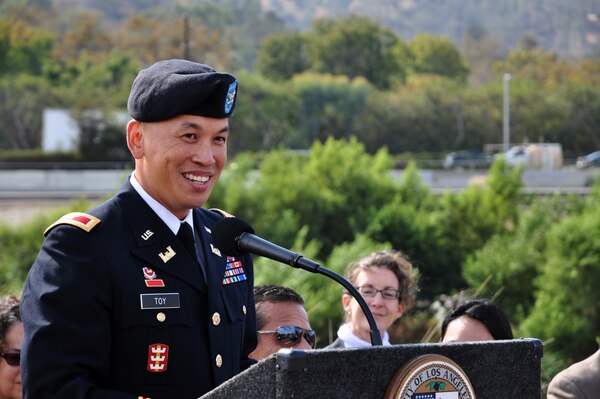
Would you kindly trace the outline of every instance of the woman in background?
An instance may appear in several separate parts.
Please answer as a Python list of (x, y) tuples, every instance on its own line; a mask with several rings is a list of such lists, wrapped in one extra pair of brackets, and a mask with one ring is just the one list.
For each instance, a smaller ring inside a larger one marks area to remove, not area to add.
[(15, 296), (9, 295), (0, 299), (0, 399), (22, 399), (22, 388), (20, 374), (20, 355), (23, 336), (24, 332), (19, 310), (20, 302)]
[(491, 301), (483, 299), (470, 299), (460, 305), (446, 316), (442, 323), (441, 338), (441, 342), (453, 342), (476, 341), (492, 340), (513, 339), (513, 335), (509, 321), (503, 310)]
[[(372, 313), (383, 341), (383, 345), (390, 345), (388, 330), (391, 325), (402, 316), (405, 312), (414, 302), (416, 291), (416, 283), (413, 274), (413, 266), (404, 254), (395, 250), (385, 250), (376, 252), (350, 265), (346, 277), (364, 298)], [(342, 303), (346, 316), (346, 322), (338, 329), (337, 338), (328, 348), (356, 347), (371, 346), (370, 326), (359, 304), (349, 293), (345, 292), (342, 297)]]

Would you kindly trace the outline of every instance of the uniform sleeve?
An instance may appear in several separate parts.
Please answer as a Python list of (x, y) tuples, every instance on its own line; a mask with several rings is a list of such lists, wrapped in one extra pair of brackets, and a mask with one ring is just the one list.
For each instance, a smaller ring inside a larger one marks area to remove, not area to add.
[(86, 398), (137, 399), (138, 395), (104, 390), (97, 388), (107, 381), (110, 367), (111, 323), (110, 285), (106, 265), (108, 254), (102, 254), (87, 232), (71, 226), (58, 226), (49, 233), (28, 275), (22, 297), (21, 313), (25, 330), (22, 352), (22, 382), (25, 399), (65, 398), (72, 399)]

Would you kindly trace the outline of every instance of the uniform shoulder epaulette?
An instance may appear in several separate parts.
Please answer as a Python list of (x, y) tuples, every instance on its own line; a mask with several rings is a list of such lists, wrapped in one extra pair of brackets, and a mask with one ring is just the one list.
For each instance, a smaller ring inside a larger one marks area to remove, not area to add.
[(210, 208), (210, 211), (212, 211), (219, 214), (223, 217), (235, 217), (234, 215), (227, 212), (218, 208)]
[(73, 212), (65, 215), (49, 226), (44, 232), (44, 237), (55, 227), (62, 224), (67, 224), (75, 226), (89, 233), (101, 220), (93, 216), (85, 213), (79, 212)]

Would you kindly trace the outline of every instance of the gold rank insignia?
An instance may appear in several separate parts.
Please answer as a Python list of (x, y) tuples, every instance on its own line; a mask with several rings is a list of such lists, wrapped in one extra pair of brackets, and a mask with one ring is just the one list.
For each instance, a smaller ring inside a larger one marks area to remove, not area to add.
[(44, 237), (55, 227), (61, 224), (69, 224), (79, 228), (89, 233), (99, 222), (100, 224), (100, 219), (88, 214), (80, 212), (73, 212), (67, 214), (63, 216), (47, 228), (44, 232)]
[(167, 246), (166, 251), (158, 254), (161, 259), (164, 263), (167, 263), (176, 253), (172, 248), (171, 246)]

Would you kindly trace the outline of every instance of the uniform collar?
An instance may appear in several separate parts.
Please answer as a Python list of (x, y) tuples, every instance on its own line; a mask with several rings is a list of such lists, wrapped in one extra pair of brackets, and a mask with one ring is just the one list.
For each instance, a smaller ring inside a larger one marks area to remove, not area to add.
[[(135, 177), (135, 170), (130, 177), (130, 182), (134, 189), (168, 227), (175, 235), (177, 235), (182, 221), (161, 204), (149, 195), (140, 184)], [(194, 232), (193, 214), (190, 210), (183, 221), (187, 222), (192, 228)]]

